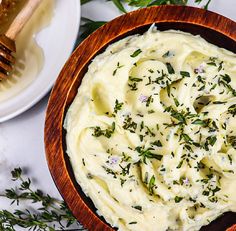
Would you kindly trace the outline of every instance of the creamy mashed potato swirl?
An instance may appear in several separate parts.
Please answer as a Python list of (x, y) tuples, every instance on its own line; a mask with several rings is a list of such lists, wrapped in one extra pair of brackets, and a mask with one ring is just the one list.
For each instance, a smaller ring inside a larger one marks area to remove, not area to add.
[(79, 89), (77, 95), (69, 109), (65, 121), (67, 149), (76, 178), (83, 190), (92, 200), (98, 210), (98, 214), (102, 215), (108, 223), (120, 230), (151, 231), (180, 230), (199, 230), (201, 226), (206, 225), (226, 211), (236, 211), (236, 70), (236, 55), (226, 50), (217, 47), (207, 42), (200, 37), (178, 31), (172, 31), (159, 32), (153, 27), (143, 35), (134, 35), (121, 40), (109, 46), (104, 53), (97, 56), (90, 65)]

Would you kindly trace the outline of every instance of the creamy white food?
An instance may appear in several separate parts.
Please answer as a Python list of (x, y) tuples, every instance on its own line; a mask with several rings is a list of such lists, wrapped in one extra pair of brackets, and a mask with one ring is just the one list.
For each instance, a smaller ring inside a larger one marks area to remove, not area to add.
[(200, 37), (178, 31), (171, 31), (159, 32), (152, 27), (146, 34), (128, 37), (109, 46), (104, 53), (97, 56), (90, 65), (79, 89), (77, 95), (69, 109), (65, 121), (67, 149), (76, 178), (85, 193), (91, 198), (97, 209), (99, 214), (105, 218), (108, 223), (120, 230), (149, 231), (182, 230), (198, 230), (203, 226), (208, 224), (226, 211), (236, 211), (236, 55), (209, 43)]

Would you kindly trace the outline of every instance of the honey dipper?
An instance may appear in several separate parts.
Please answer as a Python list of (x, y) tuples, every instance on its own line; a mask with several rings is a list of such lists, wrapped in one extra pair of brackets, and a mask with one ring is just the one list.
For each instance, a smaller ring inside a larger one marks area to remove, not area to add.
[(16, 17), (5, 34), (1, 35), (0, 36), (0, 81), (4, 79), (6, 79), (9, 74), (13, 69), (13, 66), (15, 62), (14, 52), (15, 54), (16, 50), (15, 40), (17, 36), (31, 17), (39, 5), (42, 1), (43, 0), (28, 0), (28, 1), (20, 12)]

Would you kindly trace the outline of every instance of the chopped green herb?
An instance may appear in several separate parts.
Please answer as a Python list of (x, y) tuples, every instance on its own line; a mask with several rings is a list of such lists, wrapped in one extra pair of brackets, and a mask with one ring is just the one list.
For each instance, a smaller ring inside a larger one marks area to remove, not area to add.
[(84, 158), (82, 158), (82, 162), (85, 167), (85, 162)]
[(134, 221), (129, 223), (130, 225), (134, 224), (138, 224), (136, 223), (138, 222)]
[(164, 58), (166, 58), (170, 56), (170, 51), (167, 51), (166, 53), (161, 56)]
[(227, 136), (227, 140), (226, 138), (228, 144), (230, 144), (235, 150), (236, 148), (236, 136)]
[(157, 146), (158, 147), (162, 147), (163, 146), (160, 140), (152, 142), (151, 141), (151, 145)]
[(218, 68), (218, 72), (222, 70), (223, 66), (223, 63), (225, 62), (221, 61)]
[(130, 76), (129, 77), (129, 81), (134, 82), (139, 82), (143, 81), (143, 79)]
[(128, 86), (129, 86), (131, 91), (135, 91), (138, 90), (137, 85), (137, 83), (135, 82), (131, 83), (133, 84), (128, 84)]
[(233, 105), (228, 108), (228, 112), (233, 115), (233, 118), (236, 114), (236, 104)]
[(183, 138), (185, 142), (188, 143), (192, 143), (193, 141), (187, 134), (183, 133), (182, 133), (180, 137), (182, 140)]
[(215, 193), (221, 190), (221, 187), (220, 189), (217, 185), (216, 188), (212, 190), (213, 195), (215, 195)]
[(174, 101), (177, 108), (179, 105), (180, 105), (178, 100), (176, 99), (178, 98), (174, 98)]
[(104, 130), (101, 129), (101, 127), (97, 126), (91, 129), (94, 129), (94, 131), (92, 135), (93, 136), (97, 137), (104, 136), (108, 138), (110, 138), (114, 132), (115, 130), (115, 122), (113, 122), (111, 126), (111, 127), (108, 128)]
[(216, 63), (217, 58), (215, 57), (210, 57), (209, 59), (209, 63), (208, 61), (207, 65), (216, 66), (217, 66)]
[(211, 146), (215, 146), (214, 145), (217, 140), (216, 136), (211, 136), (209, 139), (209, 143)]
[(87, 176), (88, 179), (93, 179), (93, 175), (90, 173), (88, 173)]
[(218, 101), (214, 101), (213, 104), (225, 104), (227, 102)]
[(153, 189), (155, 185), (155, 176), (153, 175), (150, 180), (148, 185), (148, 189), (152, 196), (153, 192), (154, 193)]
[(136, 205), (138, 206), (132, 206), (133, 208), (137, 210), (142, 211), (142, 206)]
[(183, 197), (180, 197), (176, 196), (174, 200), (175, 200), (175, 203), (180, 203), (178, 202), (182, 201)]
[(112, 175), (114, 178), (117, 178), (117, 175), (116, 177), (117, 173), (116, 172), (109, 168), (105, 166), (102, 166), (103, 168), (107, 173), (108, 174)]
[(231, 81), (231, 79), (229, 75), (227, 74), (223, 75), (221, 75), (222, 79), (227, 83), (230, 83)]
[(154, 110), (150, 110), (149, 109), (148, 114), (152, 114), (156, 112)]
[(169, 74), (175, 74), (175, 70), (174, 69), (170, 63), (166, 63), (167, 69)]
[(116, 113), (120, 110), (121, 110), (123, 105), (125, 104), (121, 102), (120, 104), (119, 102), (116, 98), (115, 104), (114, 111), (114, 113)]
[(130, 167), (131, 167), (131, 163), (130, 163), (128, 164), (126, 165), (128, 166), (123, 167), (120, 165), (119, 165), (122, 170), (122, 175), (124, 176), (129, 175)]
[(118, 69), (123, 67), (125, 65), (120, 65), (120, 63), (118, 61), (116, 69), (113, 71), (113, 76), (115, 76), (117, 72)]
[(216, 66), (216, 63), (212, 62), (208, 62), (207, 65)]
[(133, 58), (139, 55), (142, 51), (143, 50), (139, 49), (137, 50), (132, 54), (129, 56)]
[(232, 156), (228, 154), (228, 159), (229, 159), (231, 166), (232, 164)]
[(234, 171), (232, 170), (223, 170), (223, 172), (230, 173), (234, 174)]
[(127, 117), (125, 118), (123, 127), (125, 130), (129, 130), (131, 133), (135, 133), (135, 132), (137, 128), (137, 123), (133, 121), (131, 117), (128, 115), (129, 116), (125, 116)]
[(183, 161), (182, 159), (176, 168), (178, 169), (182, 167)]
[(180, 75), (183, 77), (190, 77), (190, 73), (186, 71), (180, 71)]
[(161, 160), (162, 160), (163, 155), (152, 153), (154, 152), (150, 152), (154, 150), (153, 148), (149, 148), (145, 150), (145, 149), (139, 146), (135, 148), (135, 149), (143, 159), (143, 161), (146, 165), (147, 164), (146, 162), (146, 158), (151, 159), (156, 159), (160, 161)]
[[(236, 90), (229, 84), (231, 81), (231, 79), (229, 75), (227, 74), (223, 75), (220, 75), (220, 77), (218, 81), (219, 86), (220, 85), (223, 85), (226, 89), (234, 95), (232, 96), (236, 96)], [(223, 91), (222, 94), (224, 93)]]
[(205, 122), (202, 120), (198, 119), (194, 121), (193, 120), (192, 124), (197, 125), (201, 125), (205, 126)]

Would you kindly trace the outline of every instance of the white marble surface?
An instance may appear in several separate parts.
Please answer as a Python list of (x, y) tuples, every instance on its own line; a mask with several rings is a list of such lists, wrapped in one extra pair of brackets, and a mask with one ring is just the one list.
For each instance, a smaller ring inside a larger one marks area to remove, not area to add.
[[(36, 187), (41, 189), (53, 196), (60, 197), (60, 196), (53, 182), (47, 167), (45, 157), (43, 136), (44, 130), (44, 120), (47, 102), (48, 100), (48, 95), (31, 109), (19, 116), (6, 122), (0, 124), (0, 192), (6, 187), (10, 187), (11, 185), (9, 172), (13, 167), (17, 167), (19, 166), (29, 168), (29, 174), (34, 180), (34, 184)], [(94, 19), (103, 20), (109, 20), (119, 15), (117, 9), (113, 6), (111, 2), (99, 1), (95, 0), (82, 7), (82, 16)], [(210, 10), (220, 13), (236, 21), (236, 0), (213, 0), (210, 6)], [(0, 198), (0, 209), (9, 207), (10, 206), (9, 202)], [(194, 3), (194, 0), (190, 1)]]

